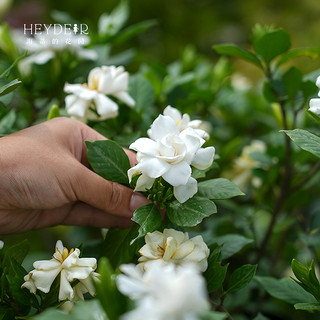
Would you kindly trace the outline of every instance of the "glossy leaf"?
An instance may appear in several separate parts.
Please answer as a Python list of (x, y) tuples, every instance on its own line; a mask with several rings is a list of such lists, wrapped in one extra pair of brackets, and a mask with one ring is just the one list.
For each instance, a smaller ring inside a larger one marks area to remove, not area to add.
[(154, 203), (151, 203), (144, 206), (138, 208), (134, 213), (132, 219), (134, 221), (140, 225), (139, 232), (138, 236), (132, 241), (132, 243), (136, 240), (144, 236), (149, 232), (152, 232), (159, 228), (162, 222), (162, 217), (160, 212), (157, 207)]
[(184, 203), (180, 203), (176, 200), (168, 205), (166, 213), (168, 217), (172, 223), (178, 226), (185, 227), (189, 227), (198, 225), (204, 218), (209, 216), (217, 212), (216, 205), (211, 201), (205, 198), (195, 196)]
[(244, 193), (240, 190), (238, 186), (229, 180), (224, 178), (216, 178), (218, 179), (214, 179), (208, 180), (198, 183), (198, 194), (203, 197), (213, 200), (220, 200), (232, 198), (238, 196), (244, 195)]
[(59, 106), (55, 104), (53, 105), (52, 105), (50, 109), (48, 114), (47, 119), (48, 120), (58, 117), (60, 117), (61, 116)]
[(290, 278), (278, 279), (270, 277), (264, 276), (254, 277), (270, 295), (274, 297), (285, 301), (291, 304), (300, 303), (302, 302), (311, 303), (317, 302), (315, 298), (311, 294), (307, 292)]
[(233, 234), (229, 234), (215, 238), (212, 240), (222, 246), (221, 255), (221, 259), (226, 259), (232, 256), (237, 253), (241, 250), (246, 246), (253, 243), (254, 241), (255, 240), (251, 239), (245, 237), (241, 235)]
[(0, 96), (1, 96), (5, 95), (9, 93), (18, 87), (18, 86), (23, 82), (17, 79), (16, 79), (14, 80), (13, 80), (7, 84), (1, 87), (0, 90)]
[(257, 265), (252, 265), (248, 264), (242, 266), (238, 268), (231, 274), (226, 292), (229, 293), (240, 290), (241, 289), (247, 286), (251, 281), (254, 276), (256, 271)]
[(147, 109), (153, 105), (155, 100), (155, 96), (153, 88), (151, 84), (147, 79), (140, 75), (135, 75), (137, 76), (132, 76), (130, 77), (129, 88), (129, 92), (133, 99), (135, 100), (136, 104), (134, 108), (138, 113), (142, 113), (146, 111)]
[(93, 170), (98, 174), (104, 178), (110, 181), (117, 182), (126, 185), (129, 183), (128, 179), (127, 172), (130, 167), (130, 163), (128, 157), (124, 151), (116, 142), (109, 140), (99, 140), (92, 142), (86, 141), (87, 149), (87, 153), (89, 162)]
[(297, 145), (302, 149), (311, 153), (317, 157), (320, 158), (320, 137), (317, 136), (311, 133), (306, 130), (300, 129), (296, 129), (294, 130), (282, 130), (282, 132), (285, 132), (294, 142)]
[(137, 236), (138, 230), (137, 225), (133, 225), (132, 227), (123, 229), (113, 228), (109, 229), (107, 233), (104, 241), (102, 246), (101, 255), (108, 258), (113, 268), (115, 269), (121, 264), (126, 263), (130, 263), (132, 259), (137, 251), (137, 245), (130, 245), (131, 241)]
[(255, 41), (254, 41), (253, 45), (255, 52), (263, 58), (268, 65), (273, 59), (282, 54), (288, 51), (291, 45), (290, 38), (287, 32), (282, 29), (278, 29), (270, 32), (268, 32), (263, 35)]
[(237, 57), (254, 64), (260, 68), (263, 69), (262, 65), (258, 57), (254, 54), (247, 50), (237, 46), (233, 44), (223, 44), (219, 45), (214, 45), (213, 48), (218, 54)]
[(320, 303), (318, 302), (316, 303), (298, 303), (294, 305), (295, 309), (298, 310), (304, 310), (311, 311), (320, 310)]
[(296, 49), (292, 49), (283, 55), (279, 60), (277, 64), (279, 66), (285, 63), (294, 58), (299, 57), (309, 57), (313, 59), (317, 59), (319, 57), (320, 53), (320, 48), (294, 48)]

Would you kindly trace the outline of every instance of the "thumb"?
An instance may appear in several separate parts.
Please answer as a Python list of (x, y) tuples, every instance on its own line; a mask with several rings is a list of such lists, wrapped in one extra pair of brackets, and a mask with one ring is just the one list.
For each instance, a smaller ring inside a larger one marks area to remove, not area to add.
[(76, 179), (71, 179), (75, 183), (72, 187), (78, 200), (86, 203), (96, 208), (104, 211), (116, 216), (128, 217), (132, 217), (133, 212), (139, 207), (151, 202), (148, 199), (140, 193), (135, 192), (131, 189), (120, 184), (106, 180), (93, 172), (86, 167), (79, 164)]

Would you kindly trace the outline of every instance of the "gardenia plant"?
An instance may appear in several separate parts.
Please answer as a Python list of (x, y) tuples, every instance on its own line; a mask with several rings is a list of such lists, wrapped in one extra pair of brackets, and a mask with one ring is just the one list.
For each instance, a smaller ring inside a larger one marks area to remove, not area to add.
[(131, 96), (127, 93), (129, 76), (122, 66), (117, 67), (113, 66), (104, 66), (91, 69), (88, 78), (88, 83), (82, 84), (65, 84), (64, 91), (71, 94), (66, 96), (65, 101), (67, 113), (73, 117), (84, 122), (88, 120), (103, 120), (116, 117), (118, 114), (118, 104), (108, 97), (107, 95), (111, 95), (131, 107), (135, 106), (135, 102)]
[(171, 116), (159, 115), (151, 126), (150, 133), (151, 138), (140, 138), (130, 145), (130, 149), (137, 151), (137, 156), (138, 164), (132, 168), (128, 170), (129, 182), (135, 175), (140, 175), (136, 183), (135, 191), (145, 191), (151, 188), (155, 180), (160, 177), (173, 186), (173, 192), (176, 199), (182, 204), (197, 193), (197, 181), (191, 175), (192, 171), (191, 166), (203, 170), (209, 167), (213, 161), (215, 151), (214, 147), (201, 148), (205, 141), (194, 128), (188, 127), (181, 131), (177, 123)]
[(142, 320), (146, 319), (159, 320), (198, 320), (199, 315), (209, 309), (208, 299), (205, 282), (198, 269), (192, 265), (186, 265), (177, 267), (173, 264), (164, 265), (158, 261), (153, 261), (149, 266), (145, 273), (132, 264), (120, 266), (120, 270), (124, 273), (117, 277), (117, 284), (120, 291), (136, 302), (136, 308), (121, 317), (122, 320)]
[(210, 251), (200, 235), (190, 239), (187, 232), (184, 233), (173, 229), (164, 229), (163, 232), (156, 231), (148, 234), (145, 237), (146, 244), (138, 251), (142, 255), (138, 260), (138, 268), (145, 270), (155, 261), (160, 261), (166, 264), (173, 263), (177, 265), (193, 264), (202, 272), (206, 271), (208, 264), (207, 259), (209, 255)]
[[(59, 239), (56, 244), (56, 250), (51, 260), (44, 260), (36, 261), (33, 265), (35, 269), (28, 273), (24, 278), (25, 282), (23, 283), (22, 288), (27, 288), (31, 293), (35, 294), (37, 289), (45, 293), (48, 293), (56, 277), (60, 274), (60, 278), (59, 301), (68, 300), (72, 301), (83, 300), (83, 294), (89, 292), (92, 296), (95, 295), (95, 290), (93, 286), (91, 277), (97, 278), (98, 274), (94, 272), (97, 266), (97, 262), (95, 258), (80, 258), (80, 250), (76, 248), (69, 251), (65, 248)], [(72, 287), (72, 282), (79, 279), (79, 283)]]

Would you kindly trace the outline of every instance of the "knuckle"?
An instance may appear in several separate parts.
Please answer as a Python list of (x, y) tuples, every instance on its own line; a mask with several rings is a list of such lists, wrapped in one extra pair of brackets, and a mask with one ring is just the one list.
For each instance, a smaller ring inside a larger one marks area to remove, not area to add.
[(106, 191), (107, 199), (107, 211), (113, 212), (116, 213), (121, 211), (125, 208), (127, 204), (125, 199), (123, 190), (121, 190), (121, 186), (118, 184), (114, 182), (110, 182), (109, 187)]

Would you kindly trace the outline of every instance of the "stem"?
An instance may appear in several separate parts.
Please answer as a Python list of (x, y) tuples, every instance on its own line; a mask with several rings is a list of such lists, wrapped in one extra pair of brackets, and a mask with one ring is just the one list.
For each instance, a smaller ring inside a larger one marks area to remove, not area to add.
[(301, 180), (301, 181), (291, 188), (289, 192), (292, 193), (296, 192), (297, 191), (304, 185), (319, 171), (320, 167), (320, 162), (314, 165), (314, 166), (305, 178)]
[[(277, 198), (270, 223), (260, 246), (257, 257), (254, 263), (258, 263), (264, 254), (266, 250), (269, 241), (275, 224), (287, 197), (290, 192), (288, 186), (290, 186), (291, 179), (292, 175), (291, 156), (291, 142), (289, 137), (286, 135), (284, 136), (285, 142), (285, 159), (284, 172), (280, 187), (281, 188), (279, 197)], [(284, 103), (280, 103), (282, 115), (283, 125), (284, 130), (287, 130), (288, 128), (286, 113), (285, 106), (284, 108)]]
[(224, 305), (224, 301), (227, 295), (226, 294), (222, 294), (222, 296), (220, 298), (220, 303), (219, 305), (215, 304), (216, 308), (216, 311), (220, 311), (226, 313), (228, 317), (227, 316), (227, 320), (232, 320), (232, 318), (230, 314), (227, 310)]

